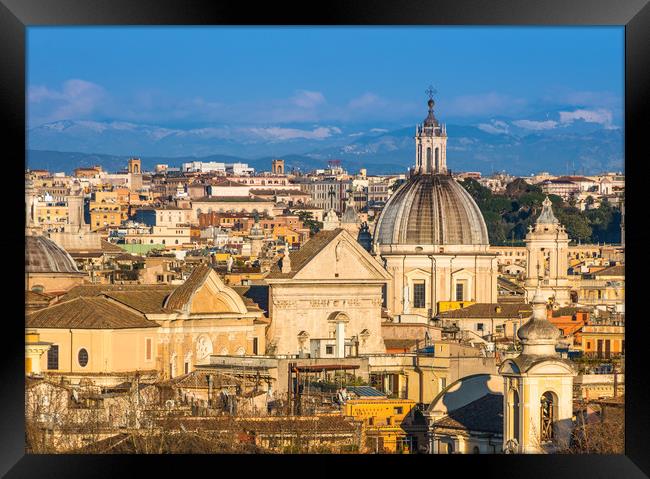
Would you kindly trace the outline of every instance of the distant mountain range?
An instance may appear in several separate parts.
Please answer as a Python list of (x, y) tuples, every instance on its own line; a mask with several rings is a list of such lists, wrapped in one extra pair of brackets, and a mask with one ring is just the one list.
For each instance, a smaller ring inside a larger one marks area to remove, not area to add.
[[(403, 172), (414, 163), (414, 127), (390, 129), (349, 127), (324, 125), (294, 125), (290, 127), (238, 128), (224, 126), (181, 130), (121, 122), (59, 121), (28, 130), (28, 167), (68, 172), (77, 167), (99, 164), (108, 171), (123, 170), (129, 156), (141, 157), (144, 169), (152, 169), (156, 163), (166, 163), (173, 167), (192, 160), (235, 162), (245, 162), (259, 170), (270, 170), (271, 158), (284, 158), (288, 169), (296, 168), (303, 171), (325, 167), (328, 159), (340, 159), (347, 170), (352, 172), (364, 167), (372, 174)], [(493, 119), (489, 122), (476, 125), (447, 125), (448, 141), (447, 165), (455, 171), (479, 171), (484, 174), (504, 170), (515, 175), (526, 175), (537, 172), (592, 174), (607, 170), (623, 171), (623, 133), (621, 129), (580, 121), (557, 127), (531, 129), (500, 119)]]

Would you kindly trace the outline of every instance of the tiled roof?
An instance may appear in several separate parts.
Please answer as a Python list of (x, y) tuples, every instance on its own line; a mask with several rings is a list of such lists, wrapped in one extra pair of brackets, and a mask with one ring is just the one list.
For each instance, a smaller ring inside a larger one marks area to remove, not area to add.
[(497, 283), (498, 287), (510, 291), (520, 294), (525, 294), (525, 289), (517, 284), (502, 277), (497, 277)]
[(441, 319), (474, 318), (518, 318), (520, 313), (522, 317), (530, 316), (533, 310), (529, 304), (521, 303), (477, 303), (467, 307), (438, 313), (437, 317)]
[(157, 323), (148, 320), (142, 315), (107, 298), (97, 297), (78, 297), (78, 298), (53, 305), (30, 314), (26, 315), (26, 327), (31, 328), (80, 329), (121, 329), (158, 327)]
[(417, 340), (411, 339), (385, 339), (384, 341), (386, 349), (389, 350), (397, 349), (404, 350), (409, 350), (415, 347), (417, 343)]
[(212, 266), (205, 264), (200, 264), (193, 269), (191, 274), (183, 284), (176, 288), (173, 292), (167, 299), (164, 307), (171, 310), (175, 310), (182, 309), (190, 300), (192, 296), (203, 283), (212, 270)]
[(127, 261), (140, 262), (146, 260), (143, 257), (127, 253), (123, 253), (118, 255), (114, 258), (117, 261)]
[(339, 228), (332, 230), (324, 230), (319, 232), (310, 239), (297, 251), (291, 252), (289, 256), (291, 264), (291, 272), (283, 274), (277, 262), (272, 267), (270, 273), (266, 278), (292, 278), (312, 259), (328, 244), (345, 230)]
[(123, 291), (118, 291), (104, 292), (104, 295), (128, 306), (142, 313), (147, 314), (163, 313), (168, 312), (163, 306), (166, 298), (170, 295), (171, 290), (163, 289), (149, 289), (147, 290)]
[(73, 259), (80, 258), (99, 258), (103, 256), (104, 254), (103, 252), (99, 250), (87, 251), (76, 251), (72, 250), (68, 252)]
[(128, 285), (106, 284), (95, 284), (93, 285), (82, 285), (74, 287), (67, 292), (61, 299), (63, 301), (67, 301), (79, 297), (87, 297), (100, 296), (107, 293), (118, 292), (147, 291), (159, 291), (168, 294), (177, 287), (164, 284), (158, 285)]
[(124, 251), (122, 248), (108, 241), (101, 239), (101, 249), (103, 252), (110, 253), (123, 253)]
[(486, 432), (502, 434), (503, 430), (503, 395), (499, 394), (486, 394), (486, 395), (462, 407), (450, 412), (448, 415), (434, 423), (435, 427), (481, 432)]
[(596, 276), (625, 276), (625, 265), (616, 265), (603, 269), (593, 274)]
[(54, 297), (50, 295), (29, 290), (25, 291), (25, 304), (37, 304), (44, 303), (49, 304)]

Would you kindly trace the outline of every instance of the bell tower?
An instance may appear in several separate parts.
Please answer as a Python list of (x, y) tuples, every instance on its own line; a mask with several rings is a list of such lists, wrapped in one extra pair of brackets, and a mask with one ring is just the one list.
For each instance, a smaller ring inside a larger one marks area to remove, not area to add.
[(540, 287), (545, 297), (552, 297), (555, 304), (559, 306), (567, 306), (570, 302), (570, 289), (567, 276), (568, 264), (568, 251), (569, 239), (564, 227), (554, 215), (551, 200), (547, 196), (543, 202), (542, 211), (536, 221), (535, 225), (530, 227), (525, 239), (527, 254), (527, 274), (525, 285), (528, 292), (528, 300), (531, 300), (536, 287)]
[(547, 301), (538, 285), (532, 301), (533, 314), (530, 320), (517, 331), (517, 335), (522, 345), (522, 351), (517, 357), (505, 360), (499, 368), (499, 374), (504, 378), (503, 445), (504, 453), (549, 453), (568, 445), (572, 428), (573, 404), (573, 378), (576, 373), (571, 362), (560, 357), (555, 348), (561, 331), (547, 319), (546, 310)]
[(416, 126), (415, 144), (416, 142), (416, 174), (447, 174), (446, 159), (446, 147), (447, 141), (446, 126), (438, 121), (435, 116), (433, 111), (435, 103), (433, 99), (433, 95), (436, 91), (431, 87), (425, 92), (429, 95), (428, 106), (428, 114), (423, 123)]

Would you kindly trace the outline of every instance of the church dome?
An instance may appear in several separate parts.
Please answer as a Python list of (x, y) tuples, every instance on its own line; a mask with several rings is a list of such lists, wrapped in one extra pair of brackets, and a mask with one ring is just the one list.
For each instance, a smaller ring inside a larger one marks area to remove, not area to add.
[(517, 334), (518, 338), (524, 343), (547, 343), (554, 344), (561, 335), (560, 330), (546, 318), (546, 301), (542, 295), (541, 291), (538, 287), (531, 302), (533, 309), (533, 314), (531, 319), (518, 329)]
[(34, 236), (30, 235), (25, 237), (25, 273), (79, 273), (75, 262), (69, 254), (64, 249), (48, 238), (44, 236)]
[(448, 174), (415, 174), (395, 193), (390, 197), (377, 222), (374, 239), (380, 245), (489, 245), (487, 229), (483, 217), (476, 203), (467, 191)]

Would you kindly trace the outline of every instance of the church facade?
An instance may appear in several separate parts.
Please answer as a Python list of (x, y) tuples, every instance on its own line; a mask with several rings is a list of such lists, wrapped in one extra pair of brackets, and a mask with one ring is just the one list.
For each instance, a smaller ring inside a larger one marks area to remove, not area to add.
[(296, 355), (314, 358), (341, 358), (369, 353), (385, 353), (385, 348), (381, 332), (382, 287), (390, 278), (380, 264), (343, 228), (320, 231), (298, 251), (285, 255), (279, 264), (274, 265), (266, 280), (269, 285), (269, 315), (272, 320), (268, 330), (269, 353), (277, 355)]

